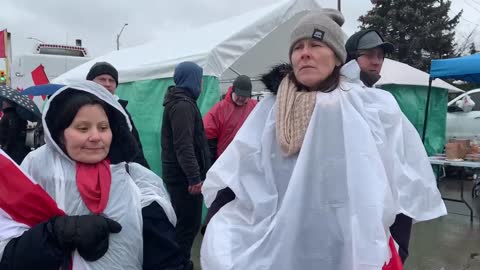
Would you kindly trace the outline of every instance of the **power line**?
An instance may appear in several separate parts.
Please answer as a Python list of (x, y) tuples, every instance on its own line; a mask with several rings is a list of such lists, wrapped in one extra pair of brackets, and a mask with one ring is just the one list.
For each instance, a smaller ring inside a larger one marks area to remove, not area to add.
[(470, 0), (473, 2), (479, 5), (480, 5), (480, 2), (479, 2), (475, 0)]
[[(476, 27), (480, 26), (478, 23), (475, 23), (465, 18), (464, 19), (463, 13), (460, 17), (460, 19), (469, 23), (478, 26)], [(450, 9), (454, 12), (458, 14), (459, 12), (460, 11), (454, 10), (451, 6)], [(464, 1), (466, 4), (466, 0)]]
[[(466, 0), (465, 3), (474, 9), (478, 12), (480, 13), (480, 10), (468, 2)], [(474, 0), (470, 0), (472, 1)]]
[(480, 26), (479, 24), (473, 22), (462, 17), (459, 18), (467, 22), (477, 26)]

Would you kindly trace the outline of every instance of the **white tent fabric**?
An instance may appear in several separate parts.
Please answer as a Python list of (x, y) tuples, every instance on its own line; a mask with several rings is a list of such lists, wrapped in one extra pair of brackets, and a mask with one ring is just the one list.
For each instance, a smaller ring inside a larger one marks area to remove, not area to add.
[(218, 77), (229, 76), (227, 70), (231, 68), (243, 74), (255, 76), (267, 70), (269, 66), (282, 61), (288, 61), (288, 42), (291, 30), (298, 19), (305, 11), (315, 9), (320, 7), (315, 0), (284, 0), (269, 6), (194, 29), (187, 31), (166, 32), (162, 33), (161, 38), (142, 45), (112, 52), (103, 56), (96, 58), (58, 77), (54, 83), (66, 83), (84, 78), (93, 64), (99, 61), (108, 61), (118, 69), (120, 82), (128, 82), (142, 80), (173, 77), (174, 66), (183, 61), (192, 61), (204, 67), (204, 75), (210, 75)]
[[(395, 84), (398, 85), (407, 85), (424, 86), (428, 87), (430, 75), (427, 73), (422, 71), (403, 63), (386, 58), (383, 65), (381, 72), (381, 79), (377, 82), (376, 86), (381, 88), (381, 85)], [(464, 91), (439, 79), (435, 79), (437, 80), (432, 81), (432, 87), (447, 89), (451, 93), (460, 93)]]

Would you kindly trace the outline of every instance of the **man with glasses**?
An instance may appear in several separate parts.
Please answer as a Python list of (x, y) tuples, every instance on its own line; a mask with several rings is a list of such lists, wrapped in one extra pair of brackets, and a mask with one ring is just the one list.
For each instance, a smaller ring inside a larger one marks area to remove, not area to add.
[(251, 79), (245, 75), (241, 75), (236, 78), (231, 86), (230, 86), (224, 99), (213, 106), (211, 110), (207, 113), (203, 119), (206, 135), (209, 145), (213, 164), (218, 157), (223, 153), (258, 102), (252, 99), (251, 100), (252, 90), (252, 86)]
[[(252, 93), (252, 85), (250, 77), (245, 75), (241, 75), (236, 78), (231, 86), (230, 86), (224, 99), (218, 103), (207, 113), (203, 119), (206, 137), (207, 137), (213, 164), (216, 160), (226, 149), (233, 139), (256, 105), (258, 101), (251, 99)], [(208, 210), (201, 232), (204, 233), (207, 225), (211, 218), (226, 204), (234, 199), (235, 195), (230, 188), (226, 188), (219, 191), (216, 198)]]
[[(356, 60), (361, 70), (360, 78), (367, 87), (372, 87), (381, 78), (380, 74), (386, 53), (387, 54), (394, 52), (394, 46), (390, 43), (385, 41), (379, 32), (375, 30), (367, 29), (358, 32), (352, 35), (346, 42), (347, 57), (347, 61)], [(412, 219), (405, 215), (399, 213), (390, 229), (390, 231), (393, 238), (398, 245), (399, 253), (403, 263), (404, 263), (407, 257), (412, 225)]]
[(380, 78), (380, 73), (384, 60), (385, 55), (394, 52), (394, 46), (390, 43), (385, 41), (378, 31), (369, 29), (358, 32), (352, 35), (347, 41), (345, 46), (347, 51), (347, 62), (355, 59), (360, 67), (361, 71), (361, 79), (367, 87), (372, 87)]

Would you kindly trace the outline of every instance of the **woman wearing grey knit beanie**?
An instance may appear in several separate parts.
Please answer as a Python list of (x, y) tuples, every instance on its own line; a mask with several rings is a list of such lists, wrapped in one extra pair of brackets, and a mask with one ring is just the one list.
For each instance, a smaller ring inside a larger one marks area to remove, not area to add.
[(400, 110), (393, 96), (386, 92), (365, 87), (360, 80), (360, 69), (355, 60), (345, 64), (344, 32), (340, 29), (344, 21), (342, 14), (335, 10), (323, 9), (305, 14), (291, 32), (289, 56), (290, 64), (279, 65), (261, 79), (274, 94), (261, 101), (250, 115), (230, 145), (209, 171), (202, 190), (207, 206), (211, 205), (219, 190), (230, 190), (234, 199), (223, 207), (211, 220), (205, 234), (201, 251), (202, 269), (215, 270), (261, 269), (266, 270), (318, 270), (401, 270), (402, 264), (389, 230), (397, 214), (402, 213), (418, 221), (430, 220), (446, 214), (446, 210), (437, 187), (428, 158), (417, 132)]

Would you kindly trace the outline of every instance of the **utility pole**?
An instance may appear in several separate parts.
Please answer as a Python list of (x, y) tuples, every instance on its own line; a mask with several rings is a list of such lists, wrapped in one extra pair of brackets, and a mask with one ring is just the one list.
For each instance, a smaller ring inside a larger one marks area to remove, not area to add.
[(124, 29), (128, 24), (129, 23), (125, 23), (122, 28), (120, 32), (118, 33), (120, 34), (117, 34), (116, 42), (117, 46), (117, 50), (119, 50), (119, 40), (122, 33)]

